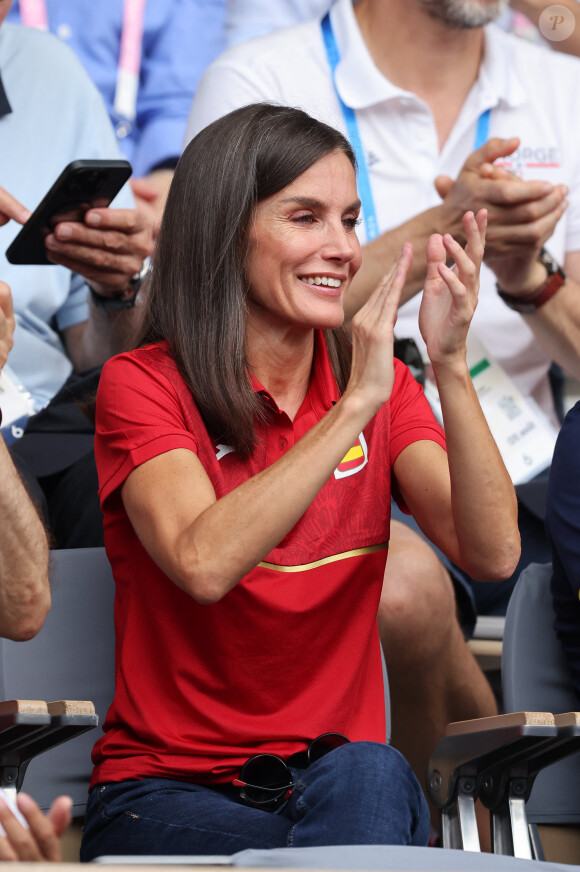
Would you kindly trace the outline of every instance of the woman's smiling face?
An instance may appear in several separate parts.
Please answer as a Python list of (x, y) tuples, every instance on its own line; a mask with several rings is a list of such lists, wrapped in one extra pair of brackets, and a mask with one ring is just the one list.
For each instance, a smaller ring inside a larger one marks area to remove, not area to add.
[(249, 284), (249, 310), (251, 319), (273, 327), (335, 328), (341, 325), (344, 317), (344, 296), (361, 263), (361, 252), (355, 229), (360, 208), (354, 169), (343, 151), (333, 151), (320, 159), (282, 190), (258, 203), (249, 233), (249, 251), (246, 262), (246, 273)]

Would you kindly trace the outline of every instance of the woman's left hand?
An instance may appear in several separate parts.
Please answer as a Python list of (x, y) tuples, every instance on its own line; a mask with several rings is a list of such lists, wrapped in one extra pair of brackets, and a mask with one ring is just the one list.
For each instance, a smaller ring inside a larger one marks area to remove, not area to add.
[[(487, 213), (484, 208), (474, 216), (473, 212), (467, 212), (462, 219), (467, 242), (464, 250), (450, 235), (432, 234), (427, 245), (427, 274), (419, 314), (419, 325), (432, 365), (451, 361), (456, 357), (465, 358), (466, 337), (477, 303), (479, 287), (479, 276), (484, 250)], [(453, 259), (455, 263), (452, 269), (446, 266), (447, 254)]]

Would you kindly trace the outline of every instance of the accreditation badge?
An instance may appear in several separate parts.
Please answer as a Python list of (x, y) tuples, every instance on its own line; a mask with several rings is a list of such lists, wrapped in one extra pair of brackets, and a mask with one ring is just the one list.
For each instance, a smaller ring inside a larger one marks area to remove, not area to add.
[[(518, 485), (529, 481), (550, 466), (557, 436), (557, 430), (534, 400), (522, 394), (500, 364), (491, 357), (474, 333), (469, 331), (467, 347), (467, 361), (471, 377), (483, 412), (513, 484)], [(428, 377), (425, 387), (425, 394), (439, 422), (443, 423), (438, 393), (435, 384)]]

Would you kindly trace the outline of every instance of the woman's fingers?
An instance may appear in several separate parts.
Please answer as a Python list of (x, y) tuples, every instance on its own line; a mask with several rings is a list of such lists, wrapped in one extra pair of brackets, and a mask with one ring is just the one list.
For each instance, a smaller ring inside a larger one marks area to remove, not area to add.
[(353, 350), (349, 388), (353, 390), (361, 391), (375, 411), (390, 397), (394, 377), (393, 354), (393, 332), (402, 291), (413, 254), (412, 246), (407, 242), (403, 247), (395, 264), (378, 285), (367, 302), (352, 319)]
[(408, 272), (413, 258), (413, 248), (411, 243), (405, 243), (392, 267), (379, 283), (370, 298), (373, 302), (372, 308), (378, 313), (382, 313), (386, 305), (396, 313), (398, 308)]
[[(481, 209), (475, 217), (471, 211), (464, 215), (464, 225), (467, 241), (465, 249), (449, 234), (443, 235), (443, 246), (455, 263), (455, 271), (468, 290), (476, 293), (479, 283), (479, 273), (484, 251), (485, 233), (487, 222), (487, 212)], [(441, 276), (445, 275), (444, 271), (439, 271)]]
[(442, 238), (445, 249), (455, 263), (455, 271), (461, 277), (462, 281), (471, 283), (477, 275), (478, 268), (468, 254), (454, 238), (446, 233)]
[(444, 263), (439, 263), (437, 266), (439, 274), (447, 286), (453, 298), (455, 304), (463, 302), (467, 299), (467, 291), (465, 285), (458, 274)]

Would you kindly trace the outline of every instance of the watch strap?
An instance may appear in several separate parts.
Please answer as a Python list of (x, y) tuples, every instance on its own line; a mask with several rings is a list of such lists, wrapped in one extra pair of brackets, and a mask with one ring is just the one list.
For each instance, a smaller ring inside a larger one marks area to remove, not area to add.
[(122, 294), (116, 297), (107, 297), (96, 292), (93, 288), (89, 286), (91, 298), (96, 307), (106, 312), (130, 309), (136, 305), (138, 294), (150, 271), (151, 267), (151, 261), (148, 256), (144, 261), (140, 271), (134, 274), (130, 279), (127, 287)]
[(559, 271), (548, 276), (544, 283), (530, 295), (523, 297), (518, 297), (505, 293), (498, 287), (498, 293), (503, 302), (509, 307), (514, 310), (524, 314), (532, 314), (554, 296), (565, 282), (565, 277)]
[(500, 286), (496, 285), (498, 294), (504, 303), (510, 308), (522, 314), (532, 314), (552, 298), (559, 290), (566, 281), (566, 274), (556, 261), (545, 248), (542, 248), (538, 256), (538, 261), (546, 267), (548, 273), (544, 282), (531, 293), (523, 296), (515, 296), (503, 291)]

